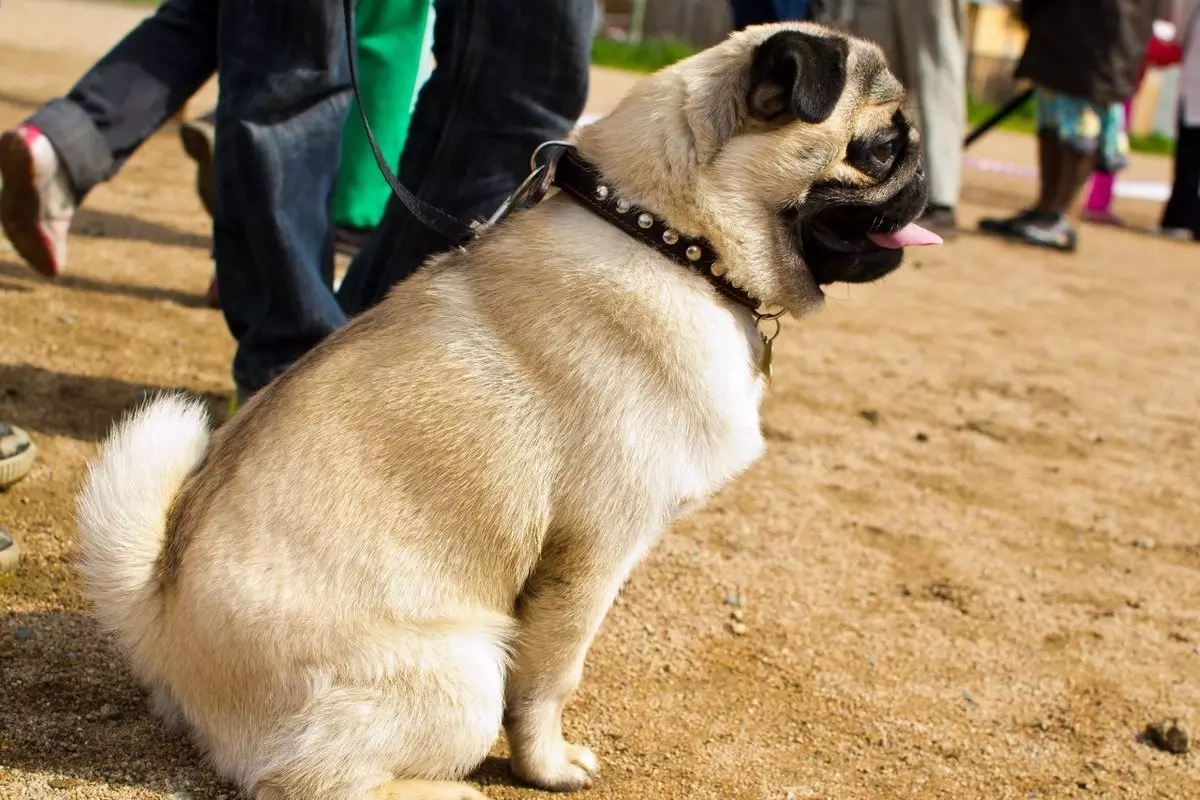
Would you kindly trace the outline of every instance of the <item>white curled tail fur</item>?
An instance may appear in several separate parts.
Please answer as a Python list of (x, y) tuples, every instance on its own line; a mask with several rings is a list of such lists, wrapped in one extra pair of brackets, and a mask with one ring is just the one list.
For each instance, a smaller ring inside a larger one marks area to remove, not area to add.
[(210, 438), (210, 418), (202, 401), (177, 394), (156, 397), (120, 422), (106, 439), (97, 458), (92, 461), (77, 501), (77, 519), (80, 550), (78, 561), (86, 593), (103, 628), (116, 635), (125, 649), (138, 660), (144, 655), (146, 640), (159, 630), (162, 608), (157, 564), (163, 552), (167, 514), (184, 481), (202, 461)]

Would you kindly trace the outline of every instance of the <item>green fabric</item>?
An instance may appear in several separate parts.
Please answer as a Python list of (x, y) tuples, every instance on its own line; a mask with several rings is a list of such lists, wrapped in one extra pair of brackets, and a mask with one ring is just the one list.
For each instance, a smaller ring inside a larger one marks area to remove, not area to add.
[[(431, 2), (427, 0), (359, 0), (356, 9), (356, 28), (359, 84), (364, 106), (380, 149), (392, 169), (396, 170), (408, 131), (414, 97), (425, 54), (425, 36)], [(391, 190), (380, 173), (364, 131), (359, 111), (352, 105), (344, 130), (339, 171), (333, 206), (333, 219), (339, 227), (372, 228), (380, 221)]]

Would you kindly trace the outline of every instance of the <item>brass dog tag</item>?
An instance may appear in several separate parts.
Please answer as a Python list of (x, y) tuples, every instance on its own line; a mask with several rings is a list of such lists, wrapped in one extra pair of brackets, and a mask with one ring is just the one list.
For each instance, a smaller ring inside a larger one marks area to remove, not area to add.
[(758, 365), (767, 386), (771, 385), (772, 377), (773, 341), (779, 334), (781, 325), (779, 319), (783, 312), (769, 315), (765, 314), (759, 315), (755, 327), (761, 326), (764, 321), (774, 322), (774, 328), (769, 336), (759, 327), (758, 331), (762, 342), (762, 349)]
[(773, 338), (769, 338), (764, 334), (760, 333), (760, 335), (763, 345), (759, 366), (767, 385), (771, 385), (772, 373)]

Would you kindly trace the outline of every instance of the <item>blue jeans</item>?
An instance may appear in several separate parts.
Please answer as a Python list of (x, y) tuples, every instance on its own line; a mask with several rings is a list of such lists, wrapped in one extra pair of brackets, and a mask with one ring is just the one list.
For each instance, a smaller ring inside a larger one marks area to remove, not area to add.
[[(353, 263), (340, 291), (340, 305), (323, 278), (322, 267), (332, 252), (331, 196), (338, 166), (340, 133), (351, 103), (340, 0), (229, 0), (221, 3), (219, 19), (220, 98), (217, 113), (215, 243), (218, 279), (227, 322), (238, 343), (232, 372), (242, 397), (262, 388), (352, 315), (374, 304), (392, 287), (447, 244), (414, 220), (397, 200), (389, 203), (383, 219)], [(434, 33), (435, 71), (419, 95), (398, 175), (405, 185), (427, 201), (464, 220), (490, 215), (527, 174), (529, 156), (540, 141), (564, 136), (575, 123), (586, 100), (590, 42), (594, 19), (594, 0), (438, 0)]]
[(54, 147), (80, 201), (93, 187), (114, 175), (133, 152), (168, 119), (210, 78), (216, 67), (217, 0), (167, 0), (149, 17), (140, 23), (91, 68), (66, 95), (44, 104), (27, 121), (40, 129)]
[(341, 133), (351, 101), (341, 5), (335, 0), (222, 0), (219, 4), (217, 39), (219, 92), (215, 126), (213, 240), (217, 276), (225, 319), (237, 343), (232, 377), (243, 395), (257, 391), (346, 320), (327, 282), (324, 267), (333, 255), (332, 197), (340, 156)]
[[(398, 172), (400, 181), (418, 196), (464, 222), (489, 217), (528, 174), (530, 156), (540, 142), (565, 137), (581, 115), (587, 97), (590, 50), (595, 11), (594, 0), (440, 0), (435, 4), (434, 53), (437, 65), (418, 98)], [(415, 219), (397, 198), (391, 197), (382, 220), (351, 265), (338, 296), (347, 315), (357, 314), (381, 300), (390, 288), (406, 278), (430, 256), (447, 248), (446, 242)]]

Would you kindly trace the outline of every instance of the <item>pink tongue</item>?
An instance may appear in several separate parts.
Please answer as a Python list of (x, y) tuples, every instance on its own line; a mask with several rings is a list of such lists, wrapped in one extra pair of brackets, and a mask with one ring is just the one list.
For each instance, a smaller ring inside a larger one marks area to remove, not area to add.
[(869, 237), (877, 246), (890, 249), (897, 249), (910, 246), (926, 246), (943, 244), (942, 238), (935, 233), (923, 228), (915, 223), (911, 223), (899, 230), (891, 233), (870, 233)]

